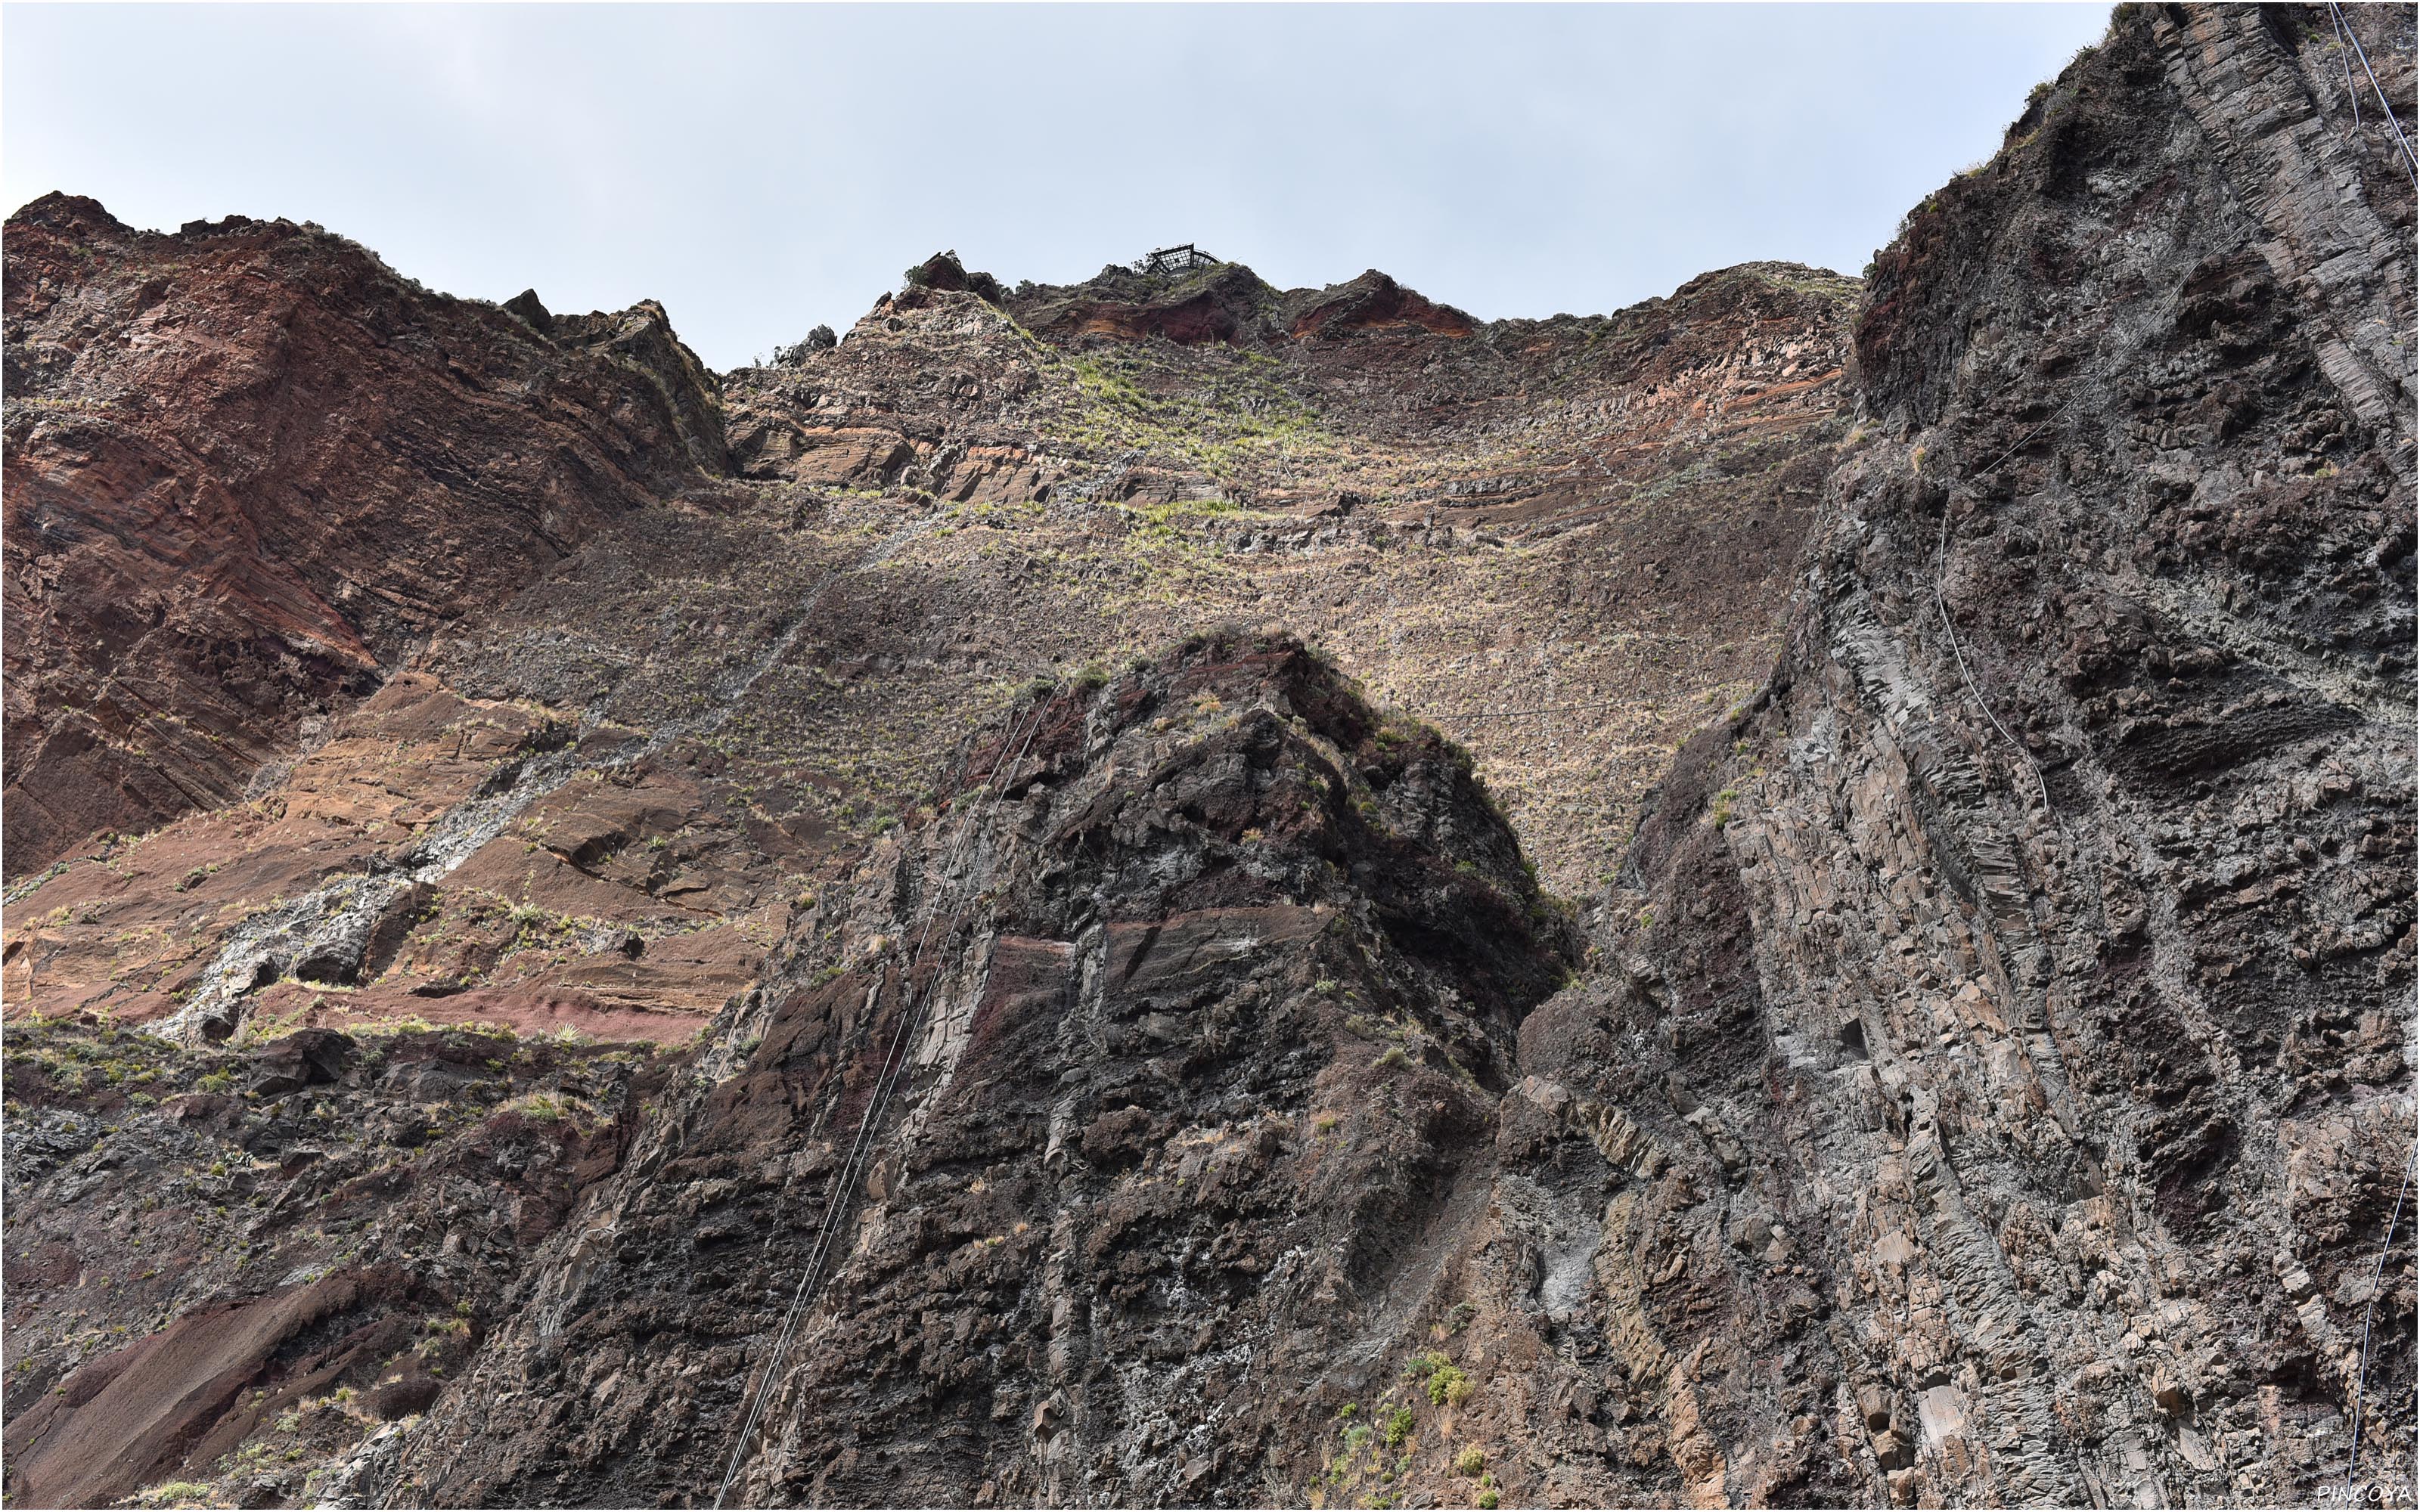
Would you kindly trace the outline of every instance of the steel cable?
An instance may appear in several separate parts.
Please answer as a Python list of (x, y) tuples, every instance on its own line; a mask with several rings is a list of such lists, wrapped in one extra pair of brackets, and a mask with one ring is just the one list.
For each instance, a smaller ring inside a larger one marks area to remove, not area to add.
[[(908, 1045), (935, 992), (932, 983), (919, 995), (913, 979), (941, 909), (928, 913), (903, 977), (910, 1001), (881, 1063), (882, 1067), (841, 1172), (835, 1178), (817, 1239), (784, 1317), (783, 1327), (747, 1411), (713, 1505), (721, 1508), (737, 1478), (779, 1379), (806, 1304), (829, 1259), (856, 1185), (869, 1166), (881, 1119), (897, 1086)], [(942, 874), (945, 880), (962, 860), (985, 819), (996, 810), (1049, 708), (1047, 701), (1022, 727), (1022, 744), (986, 780), (981, 800), (970, 806), (958, 834), (945, 854)], [(1019, 724), (1012, 721), (1002, 748), (1018, 740)]]
[(2350, 22), (2343, 14), (2341, 6), (2331, 0), (2330, 9), (2347, 39), (2350, 41), (2384, 113), (2387, 122), (2413, 177), (2416, 187), (2420, 187), (2420, 157), (2416, 157), (2383, 90)]
[(2366, 1382), (2376, 1302), (2382, 1280), (2383, 1269), (2392, 1248), (2401, 1211), (2410, 1189), (2414, 1167), (2420, 1165), (2420, 1149), (2415, 1149), (2413, 1162), (2407, 1165), (2374, 1273), (2366, 1310), (2359, 1366), (2355, 1382), (2353, 1414), (2353, 1432), (2344, 1484), (2350, 1486), (2357, 1468), (2366, 1403)]

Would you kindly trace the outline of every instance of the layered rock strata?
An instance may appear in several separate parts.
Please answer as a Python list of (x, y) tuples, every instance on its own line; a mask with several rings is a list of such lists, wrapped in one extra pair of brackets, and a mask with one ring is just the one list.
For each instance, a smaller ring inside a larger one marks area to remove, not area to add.
[[(661, 321), (391, 297), (472, 372), (652, 377), (628, 406), (481, 402), (478, 422), (612, 459), (612, 507), (404, 621), (349, 621), (372, 654), (306, 736), (268, 731), (213, 772), (254, 790), (136, 838), (73, 839), (8, 903), (8, 1496), (23, 1504), (202, 1494), (248, 1504), (709, 1502), (883, 1504), (1820, 1504), (2307, 1503), (2348, 1484), (2411, 1501), (2413, 1378), (2412, 1142), (2414, 544), (2412, 183), (2327, 9), (2131, 8), (2017, 119), (2001, 152), (1920, 205), (1862, 281), (1752, 264), (1605, 319), (1478, 323), (1384, 279), (1279, 292), (1234, 265), (1016, 288), (938, 257), (845, 336), (688, 388)], [(116, 373), (120, 269), (228, 247), (301, 289), (306, 327), (350, 310), (334, 239), (252, 224), (146, 239), (58, 200), (12, 224), (10, 281), (10, 656), (80, 640), (27, 585), (91, 545), (17, 551), (20, 504), (68, 487), (50, 407), (14, 408), (19, 361)], [(421, 444), (394, 500), (512, 514), (536, 472), (471, 488)], [(2343, 19), (2408, 118), (2411, 13), (2354, 8)], [(383, 411), (371, 438), (466, 425), (458, 395)], [(42, 741), (87, 706), (66, 683)]]
[(659, 307), (530, 324), (500, 309), (429, 294), (351, 244), (314, 228), (230, 218), (167, 235), (130, 231), (94, 202), (53, 193), (9, 218), (6, 284), (7, 869), (11, 881), (47, 866), (99, 831), (135, 833), (241, 795), (258, 769), (309, 739), (346, 701), (374, 691), (441, 626), (470, 609), (496, 604), (563, 559), (602, 524), (724, 467), (714, 378), (676, 342)]

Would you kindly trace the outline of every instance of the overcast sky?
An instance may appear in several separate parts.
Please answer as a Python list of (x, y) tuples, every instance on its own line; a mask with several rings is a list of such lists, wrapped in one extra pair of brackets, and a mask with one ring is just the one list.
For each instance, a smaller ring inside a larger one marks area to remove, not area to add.
[(2106, 5), (493, 7), (14, 6), (0, 7), (0, 188), (10, 209), (53, 188), (95, 196), (129, 224), (163, 228), (231, 212), (318, 222), (369, 245), (400, 271), (453, 293), (500, 301), (533, 284), (552, 309), (616, 308), (653, 296), (709, 363), (726, 369), (826, 321), (844, 329), (912, 263), (945, 246), (1008, 280), (1074, 281), (1158, 245), (1192, 240), (1282, 286), (1339, 282), (1373, 266), (1482, 317), (1609, 312), (1733, 262), (1776, 257), (1858, 271), (1908, 208), (1959, 169), (1992, 155), (2029, 88), (2104, 32)]

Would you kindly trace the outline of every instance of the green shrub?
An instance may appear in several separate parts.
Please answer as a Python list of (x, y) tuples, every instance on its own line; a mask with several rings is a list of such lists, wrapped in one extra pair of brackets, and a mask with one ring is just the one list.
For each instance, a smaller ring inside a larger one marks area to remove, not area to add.
[(1467, 1399), (1474, 1388), (1467, 1375), (1457, 1366), (1447, 1365), (1428, 1377), (1426, 1389), (1433, 1405), (1459, 1405)]
[(1393, 1409), (1388, 1414), (1383, 1435), (1385, 1443), (1391, 1448), (1400, 1446), (1411, 1434), (1416, 1423), (1416, 1415), (1411, 1408), (1404, 1406)]
[(1463, 1450), (1454, 1460), (1454, 1467), (1457, 1473), (1466, 1477), (1476, 1476), (1484, 1469), (1485, 1458), (1482, 1450), (1475, 1445)]

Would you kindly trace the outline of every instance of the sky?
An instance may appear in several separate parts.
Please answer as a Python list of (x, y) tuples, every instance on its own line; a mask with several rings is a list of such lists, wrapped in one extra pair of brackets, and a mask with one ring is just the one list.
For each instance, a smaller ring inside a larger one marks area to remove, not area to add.
[(126, 6), (0, 5), (0, 194), (9, 210), (53, 189), (94, 196), (128, 224), (163, 229), (231, 213), (323, 224), (435, 289), (496, 301), (533, 285), (552, 310), (617, 309), (654, 297), (708, 364), (728, 370), (828, 322), (843, 331), (913, 264), (944, 247), (1008, 281), (1074, 282), (1156, 247), (1190, 240), (1283, 286), (1335, 284), (1372, 267), (1482, 318), (1611, 312), (1738, 261), (1782, 258), (1856, 273), (1928, 192), (1995, 150), (2029, 90), (2106, 30), (2106, 5), (1655, 5)]

